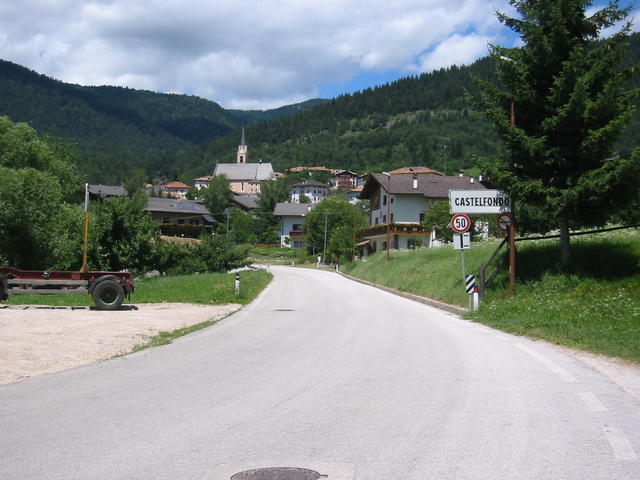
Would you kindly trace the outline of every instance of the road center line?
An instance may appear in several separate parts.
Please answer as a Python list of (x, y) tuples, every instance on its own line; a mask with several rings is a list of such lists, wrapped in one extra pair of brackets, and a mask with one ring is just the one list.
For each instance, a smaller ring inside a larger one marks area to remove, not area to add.
[(609, 411), (602, 403), (593, 393), (589, 392), (581, 392), (578, 394), (585, 403), (593, 413), (600, 413)]
[(527, 347), (521, 344), (515, 344), (516, 347), (528, 354), (543, 364), (548, 368), (555, 373), (564, 381), (568, 383), (572, 383), (577, 382), (576, 378), (570, 373), (563, 368), (558, 365), (554, 362), (538, 352)]
[(605, 435), (612, 447), (615, 457), (620, 460), (633, 461), (637, 460), (637, 456), (630, 443), (626, 435), (622, 430), (612, 427), (604, 427)]

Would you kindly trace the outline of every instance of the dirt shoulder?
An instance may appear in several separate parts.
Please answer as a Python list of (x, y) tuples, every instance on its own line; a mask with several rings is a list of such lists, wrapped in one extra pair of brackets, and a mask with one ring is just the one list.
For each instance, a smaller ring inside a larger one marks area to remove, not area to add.
[(0, 306), (0, 384), (6, 384), (43, 374), (52, 373), (104, 360), (119, 354), (128, 353), (137, 345), (143, 344), (151, 337), (162, 331), (171, 331), (210, 320), (218, 319), (240, 309), (241, 305), (234, 304), (210, 306), (186, 304), (164, 304), (141, 304), (122, 310), (111, 312), (85, 308), (26, 306)]

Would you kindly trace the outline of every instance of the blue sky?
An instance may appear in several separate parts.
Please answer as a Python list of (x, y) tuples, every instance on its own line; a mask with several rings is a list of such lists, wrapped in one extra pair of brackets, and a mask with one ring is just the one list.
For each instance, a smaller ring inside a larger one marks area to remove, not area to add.
[(327, 98), (454, 64), (468, 64), (486, 55), (488, 42), (510, 46), (517, 41), (513, 33), (497, 22), (495, 9), (513, 13), (506, 0), (277, 0), (191, 0), (187, 3), (176, 0), (23, 0), (0, 3), (0, 49), (1, 57), (63, 81), (85, 85), (116, 85), (162, 92), (193, 94), (216, 101), (226, 108), (257, 109), (272, 108), (317, 97)]

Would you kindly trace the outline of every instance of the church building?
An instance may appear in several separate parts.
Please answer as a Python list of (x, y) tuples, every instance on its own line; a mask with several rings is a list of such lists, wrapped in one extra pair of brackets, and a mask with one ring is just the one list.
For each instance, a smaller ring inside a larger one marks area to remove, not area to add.
[(215, 165), (214, 176), (221, 175), (225, 175), (229, 181), (231, 190), (237, 195), (259, 195), (261, 190), (261, 182), (267, 180), (271, 180), (275, 179), (274, 171), (271, 163), (263, 163), (261, 159), (258, 163), (249, 163), (248, 159), (249, 155), (248, 147), (246, 143), (244, 126), (243, 125), (240, 145), (238, 146), (236, 158), (236, 163), (219, 163)]

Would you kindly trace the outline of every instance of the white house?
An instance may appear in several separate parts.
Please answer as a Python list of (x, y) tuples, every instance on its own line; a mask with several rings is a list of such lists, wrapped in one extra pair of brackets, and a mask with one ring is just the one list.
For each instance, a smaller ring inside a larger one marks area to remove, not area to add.
[(438, 173), (396, 173), (390, 174), (374, 173), (368, 177), (359, 198), (365, 200), (369, 200), (369, 227), (362, 232), (363, 237), (369, 241), (369, 248), (371, 252), (386, 250), (388, 240), (392, 249), (401, 249), (410, 248), (418, 244), (432, 246), (432, 232), (422, 225), (425, 213), (435, 201), (448, 199), (449, 190), (456, 189), (479, 190), (488, 188), (473, 177), (459, 176), (445, 176)]
[(303, 226), (306, 215), (311, 211), (315, 204), (285, 203), (277, 203), (274, 210), (274, 216), (281, 216), (280, 241), (281, 247), (304, 248), (304, 233)]
[(300, 203), (300, 197), (305, 195), (312, 204), (318, 203), (324, 199), (327, 195), (328, 189), (329, 187), (325, 184), (312, 180), (297, 184), (291, 185), (291, 203)]

